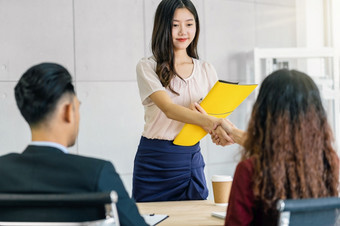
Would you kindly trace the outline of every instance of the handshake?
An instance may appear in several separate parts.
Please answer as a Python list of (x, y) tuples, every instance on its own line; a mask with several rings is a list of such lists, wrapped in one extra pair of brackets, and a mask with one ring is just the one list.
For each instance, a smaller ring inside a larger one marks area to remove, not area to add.
[(243, 146), (244, 142), (246, 138), (246, 132), (237, 128), (231, 121), (225, 118), (218, 118), (211, 116), (207, 115), (205, 111), (198, 103), (194, 103), (191, 107), (192, 110), (195, 110), (199, 112), (208, 116), (210, 121), (209, 125), (202, 128), (211, 135), (211, 137), (212, 141), (217, 145), (225, 146), (230, 145), (236, 143), (242, 146)]
[(214, 143), (218, 145), (225, 146), (236, 143), (242, 146), (245, 140), (246, 136), (246, 132), (237, 128), (236, 126), (227, 119), (221, 119), (220, 118), (221, 124), (217, 125), (217, 127), (209, 133), (213, 142)]

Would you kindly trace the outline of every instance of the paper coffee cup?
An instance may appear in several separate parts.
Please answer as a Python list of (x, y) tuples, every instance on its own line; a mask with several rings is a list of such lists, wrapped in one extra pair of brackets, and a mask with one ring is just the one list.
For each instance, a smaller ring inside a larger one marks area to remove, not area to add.
[(229, 196), (231, 188), (232, 182), (232, 178), (231, 176), (221, 175), (213, 175), (211, 181), (212, 179), (212, 184), (214, 197), (214, 201), (216, 205), (226, 206), (228, 204)]

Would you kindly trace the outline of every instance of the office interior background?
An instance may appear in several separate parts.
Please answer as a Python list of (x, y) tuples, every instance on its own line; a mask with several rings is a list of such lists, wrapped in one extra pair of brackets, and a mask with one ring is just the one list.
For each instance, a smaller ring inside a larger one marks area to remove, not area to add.
[[(10, 152), (22, 152), (31, 139), (29, 128), (16, 107), (13, 88), (20, 77), (30, 66), (43, 62), (54, 62), (64, 65), (72, 74), (81, 106), (80, 132), (76, 145), (69, 149), (71, 153), (107, 159), (113, 162), (130, 194), (132, 187), (133, 162), (144, 124), (144, 110), (140, 101), (136, 78), (135, 67), (140, 58), (151, 55), (151, 36), (155, 10), (161, 0), (0, 0), (0, 155)], [(336, 145), (339, 153), (340, 127), (339, 55), (340, 51), (340, 0), (193, 0), (199, 14), (201, 29), (199, 44), (199, 57), (214, 65), (220, 79), (239, 82), (244, 84), (260, 83), (265, 75), (275, 69), (285, 67), (298, 69), (312, 75), (322, 92), (327, 113), (336, 138)], [(206, 164), (205, 172), (208, 185), (211, 191), (210, 177), (215, 174), (233, 175), (241, 149), (237, 144), (226, 147), (215, 146), (208, 135), (201, 142), (202, 151)], [(240, 129), (246, 129), (253, 103), (259, 88), (228, 117)], [(213, 199), (210, 191), (209, 199)]]

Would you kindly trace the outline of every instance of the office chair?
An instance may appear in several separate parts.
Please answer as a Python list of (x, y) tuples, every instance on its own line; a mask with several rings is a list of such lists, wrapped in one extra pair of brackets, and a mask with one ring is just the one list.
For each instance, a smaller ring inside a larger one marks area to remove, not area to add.
[(329, 197), (327, 198), (308, 199), (286, 200), (279, 200), (277, 204), (277, 208), (279, 212), (278, 226), (329, 226), (340, 225), (339, 213), (340, 209), (340, 198), (336, 197)]
[(33, 225), (91, 225), (95, 226), (104, 225), (112, 225), (119, 226), (119, 219), (116, 204), (118, 197), (115, 191), (109, 192), (83, 193), (51, 194), (10, 194), (4, 193), (0, 194), (0, 225), (20, 225), (24, 226)]

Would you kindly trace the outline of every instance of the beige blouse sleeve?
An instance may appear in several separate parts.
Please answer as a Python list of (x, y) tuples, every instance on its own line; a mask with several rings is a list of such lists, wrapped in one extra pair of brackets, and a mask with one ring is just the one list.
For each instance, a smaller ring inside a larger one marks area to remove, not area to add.
[(149, 96), (153, 93), (160, 90), (165, 90), (165, 89), (161, 83), (156, 73), (155, 72), (156, 67), (156, 63), (151, 57), (149, 58), (144, 58), (140, 60), (136, 67), (137, 79), (141, 101), (142, 101), (143, 105), (145, 105), (151, 102)]

